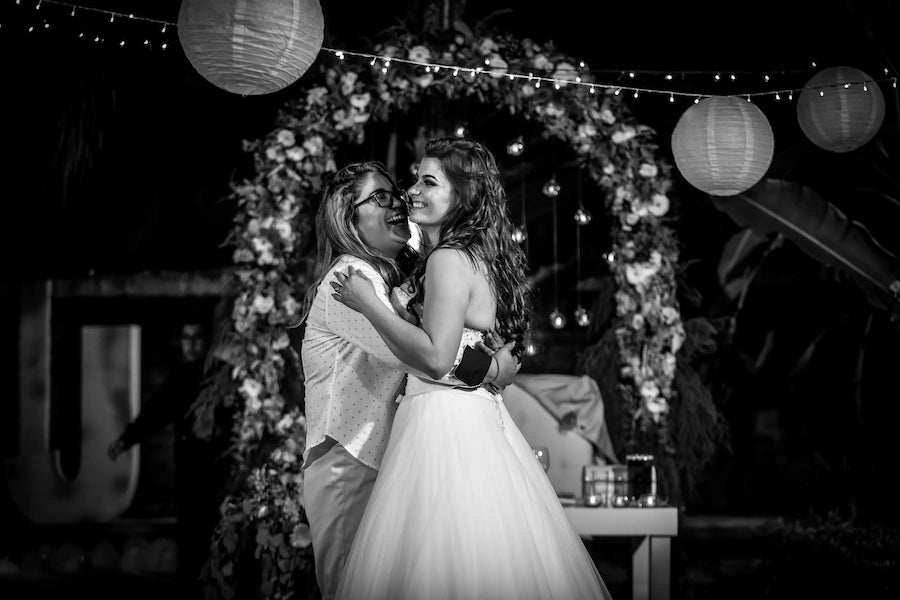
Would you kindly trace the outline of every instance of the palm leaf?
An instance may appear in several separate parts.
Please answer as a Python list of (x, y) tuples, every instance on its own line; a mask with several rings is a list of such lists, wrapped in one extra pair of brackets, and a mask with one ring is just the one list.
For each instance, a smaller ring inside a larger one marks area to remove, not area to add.
[(799, 183), (776, 179), (766, 178), (743, 194), (727, 197), (710, 197), (715, 206), (730, 216), (739, 226), (751, 229), (760, 235), (780, 234), (797, 245), (805, 253), (824, 264), (833, 267), (854, 279), (866, 291), (871, 303), (876, 307), (900, 310), (900, 301), (890, 288), (897, 279), (900, 268), (896, 257), (879, 244), (862, 224), (851, 220), (833, 205), (825, 200), (810, 188)]
[(747, 267), (751, 257), (755, 255), (757, 250), (769, 241), (766, 237), (757, 233), (753, 229), (747, 228), (735, 234), (726, 242), (719, 260), (717, 270), (719, 283), (724, 289), (731, 300), (736, 299), (752, 277)]

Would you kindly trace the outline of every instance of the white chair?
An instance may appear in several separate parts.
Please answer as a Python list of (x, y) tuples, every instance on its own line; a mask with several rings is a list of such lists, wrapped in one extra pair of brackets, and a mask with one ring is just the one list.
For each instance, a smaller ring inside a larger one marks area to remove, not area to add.
[(593, 444), (573, 430), (561, 431), (558, 419), (543, 405), (539, 399), (514, 382), (503, 391), (504, 402), (513, 420), (525, 438), (532, 447), (544, 447), (548, 449), (550, 465), (547, 473), (550, 480), (558, 494), (571, 494), (577, 497), (582, 494), (582, 469), (584, 465), (597, 464), (605, 464), (605, 460), (596, 453)]

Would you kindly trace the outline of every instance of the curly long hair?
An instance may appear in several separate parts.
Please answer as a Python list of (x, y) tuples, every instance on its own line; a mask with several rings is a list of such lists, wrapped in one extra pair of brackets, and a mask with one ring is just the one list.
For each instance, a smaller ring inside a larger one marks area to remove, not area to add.
[(316, 217), (317, 251), (313, 282), (307, 290), (302, 309), (299, 323), (305, 322), (319, 286), (323, 279), (342, 255), (352, 255), (365, 261), (375, 268), (391, 288), (400, 284), (409, 270), (406, 266), (417, 260), (418, 256), (411, 247), (405, 246), (396, 260), (382, 256), (368, 246), (357, 230), (357, 212), (353, 205), (359, 195), (364, 178), (371, 173), (383, 176), (396, 188), (396, 180), (379, 161), (365, 161), (350, 164), (337, 171), (326, 181)]
[(450, 248), (462, 251), (477, 269), (481, 265), (487, 272), (489, 284), (496, 302), (496, 319), (495, 330), (506, 342), (515, 341), (514, 353), (522, 353), (531, 324), (532, 291), (527, 279), (528, 264), (524, 251), (513, 239), (515, 229), (508, 212), (506, 194), (495, 158), (487, 148), (474, 140), (448, 137), (429, 141), (425, 149), (424, 157), (438, 160), (454, 191), (454, 202), (441, 224), (438, 241), (419, 262), (412, 276), (417, 291), (409, 306), (423, 303), (425, 292), (423, 282), (428, 254), (439, 248)]

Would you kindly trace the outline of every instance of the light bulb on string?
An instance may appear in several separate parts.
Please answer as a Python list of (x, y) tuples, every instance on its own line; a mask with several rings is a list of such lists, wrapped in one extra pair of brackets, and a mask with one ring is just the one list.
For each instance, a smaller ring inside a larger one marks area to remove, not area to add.
[(546, 182), (542, 188), (542, 192), (546, 197), (554, 198), (558, 196), (561, 190), (561, 186), (556, 180), (555, 178), (552, 178)]
[(520, 136), (508, 143), (506, 147), (507, 154), (511, 156), (520, 156), (524, 149), (524, 144), (522, 136)]
[(574, 219), (577, 224), (581, 226), (586, 225), (590, 223), (592, 219), (592, 215), (586, 210), (582, 207), (579, 207), (576, 211), (574, 215)]
[(456, 137), (461, 138), (466, 137), (467, 133), (465, 126), (460, 125), (456, 128), (454, 133)]
[(575, 320), (576, 324), (580, 327), (587, 327), (590, 323), (590, 315), (586, 309), (580, 306), (574, 311)]
[(526, 356), (534, 356), (539, 352), (537, 345), (533, 341), (529, 341), (525, 346), (525, 352)]
[(567, 322), (565, 315), (556, 308), (549, 316), (549, 320), (551, 327), (557, 330), (563, 329)]
[[(581, 304), (581, 291), (582, 287), (581, 278), (581, 226), (590, 221), (590, 214), (584, 211), (582, 203), (582, 187), (581, 176), (578, 177), (577, 194), (579, 208), (576, 214), (575, 241), (576, 275), (576, 309), (574, 313), (576, 324), (580, 327), (586, 326), (589, 322), (589, 318), (586, 311)], [(585, 220), (579, 220), (579, 213), (588, 218)]]
[[(558, 255), (558, 217), (557, 196), (559, 192), (559, 187), (556, 183), (555, 188), (551, 189), (552, 195), (547, 193), (545, 184), (545, 194), (551, 196), (552, 204), (552, 232), (553, 268), (553, 292), (554, 310), (549, 316), (549, 320), (551, 327), (558, 330), (563, 328), (566, 323), (566, 319), (562, 312), (559, 311), (558, 293), (559, 289), (558, 275), (560, 267)], [(554, 148), (553, 157), (554, 169), (555, 167), (555, 145)], [(555, 178), (551, 180), (555, 185)]]

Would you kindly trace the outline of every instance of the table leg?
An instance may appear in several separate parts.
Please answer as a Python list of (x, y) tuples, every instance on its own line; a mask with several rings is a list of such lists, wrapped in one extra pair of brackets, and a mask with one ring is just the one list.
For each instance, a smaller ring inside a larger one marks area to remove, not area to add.
[(633, 551), (632, 560), (632, 600), (649, 600), (651, 588), (651, 545), (649, 536), (643, 536), (637, 543)]
[(654, 600), (669, 600), (670, 594), (670, 552), (671, 540), (669, 537), (657, 536), (650, 536), (650, 565), (651, 577), (650, 582), (651, 586), (650, 593), (650, 597)]

